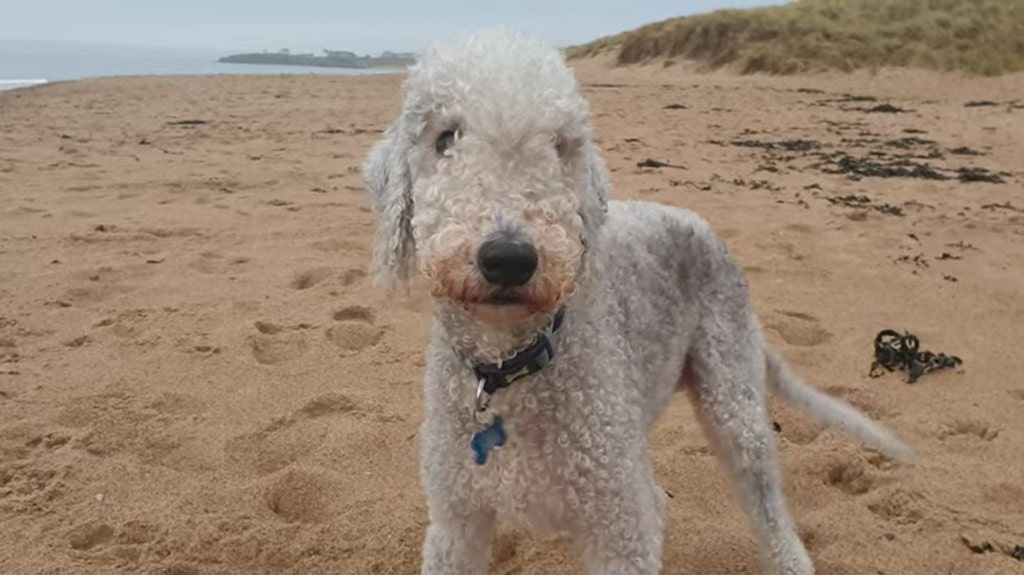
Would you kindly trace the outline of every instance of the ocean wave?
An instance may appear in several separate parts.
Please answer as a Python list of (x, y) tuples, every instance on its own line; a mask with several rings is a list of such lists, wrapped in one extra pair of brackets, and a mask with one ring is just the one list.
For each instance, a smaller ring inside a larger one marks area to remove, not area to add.
[(43, 78), (23, 79), (4, 79), (0, 78), (0, 90), (5, 90), (39, 85), (48, 83), (48, 80)]

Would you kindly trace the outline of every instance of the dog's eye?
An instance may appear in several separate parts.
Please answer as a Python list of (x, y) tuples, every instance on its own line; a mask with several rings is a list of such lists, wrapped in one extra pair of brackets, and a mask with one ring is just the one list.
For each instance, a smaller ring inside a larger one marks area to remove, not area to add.
[(562, 134), (556, 135), (554, 144), (557, 153), (560, 157), (564, 158), (576, 152), (582, 146), (582, 139), (578, 137), (567, 136)]
[(455, 144), (459, 136), (458, 132), (453, 130), (448, 130), (441, 133), (435, 143), (435, 148), (438, 154), (443, 155)]

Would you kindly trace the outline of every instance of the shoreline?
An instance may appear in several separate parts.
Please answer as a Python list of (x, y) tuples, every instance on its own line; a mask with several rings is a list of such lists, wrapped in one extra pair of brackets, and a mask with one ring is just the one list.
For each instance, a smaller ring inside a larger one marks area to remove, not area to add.
[(63, 84), (97, 81), (114, 81), (120, 79), (130, 80), (172, 78), (178, 79), (187, 78), (194, 78), (198, 79), (222, 77), (322, 77), (333, 78), (387, 76), (404, 74), (405, 70), (401, 68), (360, 69), (355, 73), (338, 72), (334, 73), (319, 73), (308, 70), (285, 71), (277, 72), (228, 72), (206, 73), (182, 73), (178, 74), (168, 73), (99, 75), (78, 78), (54, 80), (34, 79), (30, 81), (6, 80), (0, 80), (0, 93), (28, 90)]

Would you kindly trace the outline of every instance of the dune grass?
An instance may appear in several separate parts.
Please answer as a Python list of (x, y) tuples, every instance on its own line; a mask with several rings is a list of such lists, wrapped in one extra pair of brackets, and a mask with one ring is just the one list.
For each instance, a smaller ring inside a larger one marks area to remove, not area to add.
[(797, 0), (781, 6), (746, 10), (726, 10), (658, 22), (566, 50), (570, 59), (611, 53), (619, 65), (690, 60), (707, 69), (729, 68), (742, 73), (790, 74), (829, 70), (878, 69), (884, 67), (914, 67), (988, 75), (1024, 70), (1024, 0)]

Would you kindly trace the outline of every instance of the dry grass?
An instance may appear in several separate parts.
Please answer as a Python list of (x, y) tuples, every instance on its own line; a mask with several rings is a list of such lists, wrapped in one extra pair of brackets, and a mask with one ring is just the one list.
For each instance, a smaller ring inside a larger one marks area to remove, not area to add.
[(742, 73), (790, 74), (826, 70), (878, 69), (884, 67), (917, 67), (989, 75), (1024, 70), (1024, 0), (804, 0), (780, 6), (749, 10), (725, 10), (690, 17), (670, 19), (566, 50), (570, 59), (612, 53), (620, 65), (675, 60), (692, 60), (707, 69), (731, 68)]

